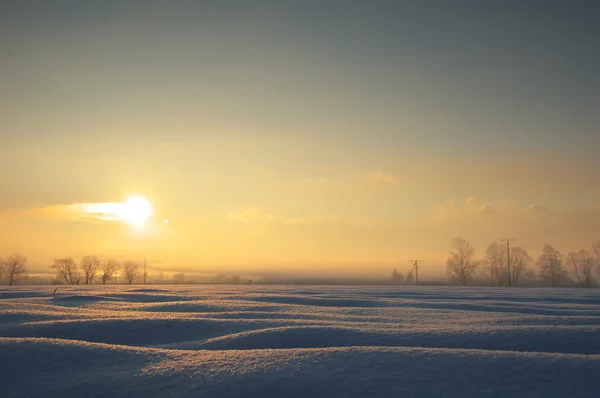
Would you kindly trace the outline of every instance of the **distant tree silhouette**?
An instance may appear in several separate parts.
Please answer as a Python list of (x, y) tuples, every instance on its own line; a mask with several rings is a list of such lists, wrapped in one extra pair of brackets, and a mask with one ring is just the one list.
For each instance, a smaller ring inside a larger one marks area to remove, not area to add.
[(592, 272), (596, 265), (595, 259), (592, 255), (588, 250), (580, 250), (577, 252), (572, 252), (568, 253), (567, 257), (567, 261), (571, 266), (576, 277), (580, 284), (583, 286), (592, 287)]
[(14, 283), (19, 281), (26, 272), (25, 266), (27, 261), (26, 258), (18, 254), (14, 254), (3, 261), (2, 260), (4, 273), (6, 273), (8, 280), (8, 284), (11, 285)]
[(528, 253), (521, 247), (517, 246), (513, 248), (512, 247), (510, 252), (511, 264), (511, 278), (513, 285), (517, 285), (519, 280), (520, 276), (526, 273), (528, 269), (529, 263), (530, 265), (532, 260)]
[(502, 286), (507, 280), (508, 275), (507, 272), (507, 259), (505, 246), (495, 242), (490, 244), (486, 250), (485, 259), (483, 263), (485, 271), (490, 274), (492, 284)]
[(62, 258), (58, 259), (54, 259), (51, 268), (56, 269), (58, 273), (58, 276), (64, 280), (66, 284), (73, 285), (79, 285), (80, 281), (80, 276), (77, 264), (72, 258)]
[(178, 273), (174, 275), (173, 274), (173, 279), (175, 283), (179, 284), (183, 284), (185, 281), (185, 280), (186, 277), (184, 273)]
[(83, 271), (85, 278), (85, 285), (91, 285), (94, 277), (100, 267), (100, 260), (95, 256), (84, 256), (80, 264), (81, 268)]
[(101, 276), (102, 283), (103, 285), (114, 276), (115, 273), (119, 270), (120, 266), (119, 262), (115, 260), (111, 259), (109, 259), (104, 262), (101, 267), (102, 273), (102, 278)]
[(4, 276), (5, 270), (5, 264), (3, 259), (1, 257), (0, 259), (0, 278), (1, 280)]
[(403, 274), (396, 269), (394, 269), (392, 273), (392, 278), (391, 276), (392, 284), (397, 285), (399, 285), (403, 283), (404, 282), (404, 278)]
[(124, 274), (127, 284), (131, 285), (133, 282), (133, 280), (139, 276), (138, 264), (136, 262), (132, 261), (126, 261), (123, 268), (124, 270)]
[(447, 260), (447, 270), (448, 274), (457, 277), (459, 281), (462, 285), (467, 285), (469, 277), (474, 274), (480, 264), (474, 259), (475, 255), (475, 251), (468, 241), (461, 237), (457, 237), (452, 240), (451, 245), (454, 250), (450, 252), (450, 256)]
[(551, 245), (545, 244), (537, 261), (537, 264), (540, 269), (540, 277), (545, 280), (550, 282), (553, 288), (566, 279), (566, 273), (562, 264), (562, 256), (560, 252)]

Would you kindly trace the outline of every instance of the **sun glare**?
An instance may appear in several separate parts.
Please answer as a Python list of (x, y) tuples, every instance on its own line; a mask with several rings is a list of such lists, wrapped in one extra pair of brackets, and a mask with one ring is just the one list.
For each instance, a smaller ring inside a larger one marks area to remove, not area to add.
[(130, 198), (123, 204), (121, 217), (124, 221), (137, 227), (141, 226), (143, 224), (152, 216), (153, 212), (152, 206), (150, 202), (146, 199), (139, 196), (135, 196)]

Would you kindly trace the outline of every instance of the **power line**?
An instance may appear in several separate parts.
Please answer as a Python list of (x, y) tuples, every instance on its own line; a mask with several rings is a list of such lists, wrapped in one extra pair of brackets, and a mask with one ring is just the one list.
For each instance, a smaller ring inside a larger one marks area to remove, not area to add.
[(510, 258), (510, 244), (516, 240), (515, 238), (507, 238), (503, 239), (499, 239), (507, 244), (507, 259), (508, 279), (508, 285), (512, 287), (511, 281), (511, 277)]

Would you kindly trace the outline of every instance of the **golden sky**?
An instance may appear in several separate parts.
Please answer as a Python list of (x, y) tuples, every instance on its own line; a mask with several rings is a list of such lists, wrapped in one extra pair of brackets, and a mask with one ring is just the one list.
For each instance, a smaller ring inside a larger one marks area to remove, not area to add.
[[(595, 104), (600, 104), (599, 57), (586, 49), (598, 47), (596, 22), (578, 14), (580, 25), (572, 26), (571, 9), (530, 13), (505, 3), (474, 9), (443, 2), (435, 9), (415, 3), (389, 4), (387, 9), (349, 1), (342, 6), (307, 4), (302, 10), (288, 4), (207, 2), (174, 6), (151, 2), (141, 9), (128, 2), (30, 4), (7, 2), (0, 11), (0, 149), (0, 257), (18, 251), (29, 258), (31, 272), (47, 271), (53, 257), (91, 254), (122, 259), (147, 257), (152, 269), (192, 272), (259, 272), (266, 269), (287, 272), (382, 274), (415, 258), (424, 259), (423, 275), (443, 273), (450, 240), (458, 234), (473, 242), (480, 255), (488, 244), (510, 236), (534, 256), (545, 242), (564, 252), (587, 247), (600, 238), (600, 156), (600, 117)], [(144, 225), (135, 226), (119, 213), (128, 199), (137, 195), (151, 202), (153, 213)]]

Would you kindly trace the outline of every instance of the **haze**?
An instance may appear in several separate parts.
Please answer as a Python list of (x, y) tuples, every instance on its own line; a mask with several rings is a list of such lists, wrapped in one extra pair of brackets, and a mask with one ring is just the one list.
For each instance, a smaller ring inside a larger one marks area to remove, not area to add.
[[(30, 272), (47, 273), (53, 257), (93, 255), (148, 259), (152, 271), (331, 273), (383, 275), (415, 258), (423, 259), (422, 276), (443, 275), (451, 238), (464, 235), (481, 254), (488, 244), (511, 236), (534, 257), (546, 242), (565, 252), (587, 247), (600, 238), (600, 136), (599, 29), (597, 4), (507, 1), (473, 5), (458, 1), (392, 2), (317, 1), (89, 2), (70, 1), (32, 2), (3, 1), (0, 7), (0, 232), (0, 252), (27, 254)], [(97, 204), (121, 207), (132, 196), (150, 201), (153, 216), (122, 215)]]

